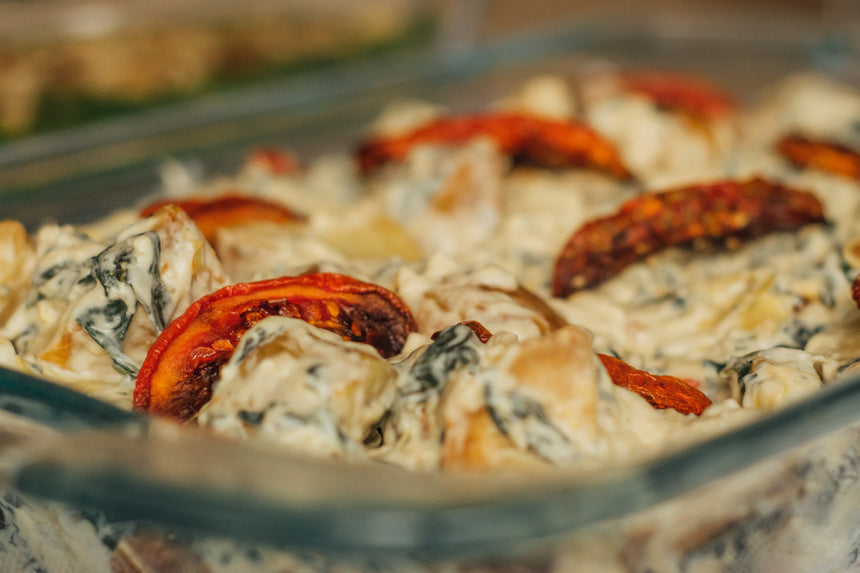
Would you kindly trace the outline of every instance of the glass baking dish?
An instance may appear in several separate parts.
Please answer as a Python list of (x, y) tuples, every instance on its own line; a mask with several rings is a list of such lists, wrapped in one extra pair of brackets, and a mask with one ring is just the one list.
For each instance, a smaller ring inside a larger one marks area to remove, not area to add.
[[(268, 447), (220, 441), (193, 430), (127, 414), (55, 386), (6, 370), (0, 371), (0, 407), (12, 418), (26, 418), (54, 431), (4, 430), (0, 473), (7, 488), (21, 494), (104, 511), (118, 522), (135, 520), (189, 536), (183, 546), (200, 549), (195, 540), (226, 539), (242, 548), (288, 548), (324, 568), (342, 562), (358, 569), (386, 570), (458, 567), (463, 570), (660, 571), (842, 570), (856, 564), (860, 548), (860, 378), (849, 379), (744, 427), (646, 462), (592, 473), (561, 472), (537, 477), (458, 476), (413, 474), (382, 466), (347, 465), (295, 456)], [(258, 145), (285, 144), (309, 156), (350, 145), (385, 102), (393, 98), (418, 97), (460, 110), (479, 109), (489, 100), (537, 73), (573, 74), (589, 61), (608, 60), (618, 64), (690, 71), (709, 77), (746, 100), (771, 81), (795, 70), (812, 69), (857, 82), (857, 37), (833, 34), (789, 18), (772, 17), (765, 23), (731, 12), (716, 22), (710, 14), (649, 13), (605, 18), (470, 46), (465, 49), (393, 56), (102, 123), (0, 147), (0, 218), (20, 219), (31, 228), (46, 220), (80, 223), (139, 201), (158, 186), (158, 165), (168, 157), (195, 164), (208, 175), (234, 170), (247, 150)]]

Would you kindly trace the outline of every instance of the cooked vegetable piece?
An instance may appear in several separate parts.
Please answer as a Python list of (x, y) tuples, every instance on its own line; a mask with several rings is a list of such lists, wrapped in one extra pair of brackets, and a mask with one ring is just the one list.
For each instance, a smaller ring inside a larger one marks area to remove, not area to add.
[(170, 317), (165, 315), (165, 310), (171, 306), (168, 291), (160, 272), (162, 253), (161, 239), (156, 231), (150, 231), (128, 237), (113, 244), (92, 259), (92, 269), (89, 275), (101, 287), (96, 290), (97, 304), (81, 304), (74, 315), (75, 321), (110, 357), (115, 369), (120, 372), (133, 375), (137, 372), (137, 363), (123, 352), (122, 348), (138, 306), (142, 308), (157, 333), (162, 331)]
[(659, 72), (626, 73), (622, 77), (623, 85), (627, 90), (647, 96), (658, 106), (673, 110), (681, 111), (694, 116), (709, 120), (718, 119), (733, 114), (737, 108), (736, 103), (730, 96), (711, 84), (700, 78), (675, 73)]
[(411, 376), (418, 384), (418, 391), (426, 391), (432, 389), (441, 389), (445, 384), (448, 376), (454, 371), (465, 366), (477, 366), (480, 362), (480, 358), (473, 345), (473, 341), (476, 336), (482, 344), (486, 342), (477, 331), (476, 327), (483, 329), (489, 339), (490, 333), (475, 321), (468, 321), (447, 328), (435, 333), (432, 337), (433, 342), (414, 364), (410, 371)]
[(778, 142), (777, 147), (780, 154), (793, 164), (802, 168), (813, 168), (823, 170), (846, 177), (860, 180), (860, 152), (832, 141), (810, 139), (796, 134), (792, 134), (784, 137)]
[(658, 193), (645, 193), (624, 203), (615, 214), (588, 222), (574, 233), (556, 260), (552, 287), (554, 296), (565, 297), (577, 291), (599, 285), (632, 264), (669, 247), (691, 245), (695, 240), (719, 244), (732, 240), (752, 239), (772, 232), (795, 230), (809, 224), (824, 222), (822, 206), (818, 199), (810, 193), (760, 178), (745, 181), (728, 180), (702, 185), (696, 185)]
[(597, 354), (606, 368), (614, 384), (625, 389), (635, 392), (646, 400), (655, 408), (659, 409), (672, 408), (681, 413), (701, 415), (707, 407), (711, 405), (711, 401), (707, 396), (687, 382), (678, 378), (666, 375), (656, 375), (633, 367), (618, 358), (603, 354)]
[[(606, 368), (614, 384), (638, 394), (644, 398), (654, 407), (658, 409), (672, 408), (684, 414), (692, 413), (699, 415), (711, 404), (711, 400), (691, 384), (673, 376), (656, 375), (637, 369), (614, 357), (598, 353), (599, 358)], [(466, 321), (461, 323), (472, 330), (482, 343), (486, 343), (493, 334), (477, 321)], [(437, 340), (444, 330), (433, 334), (432, 339)]]
[[(478, 338), (482, 343), (486, 343), (493, 334), (483, 326), (480, 322), (472, 320), (467, 321), (463, 321), (458, 324), (468, 327)], [(430, 337), (435, 342), (444, 331), (437, 331)]]
[(35, 263), (35, 245), (28, 235), (24, 226), (18, 222), (9, 220), (5, 221), (0, 220), (0, 327), (15, 309), (18, 304), (25, 296), (32, 268)]
[(305, 216), (291, 211), (282, 205), (261, 198), (230, 193), (212, 198), (203, 198), (195, 197), (178, 200), (172, 199), (160, 200), (149, 205), (140, 212), (141, 217), (149, 216), (166, 205), (173, 204), (182, 208), (200, 229), (209, 241), (213, 241), (216, 230), (221, 227), (264, 221), (278, 223), (299, 222), (305, 220)]
[(400, 352), (408, 333), (416, 329), (411, 312), (395, 294), (381, 287), (343, 275), (328, 273), (316, 273), (293, 277), (286, 277), (225, 287), (198, 300), (186, 312), (167, 327), (152, 346), (139, 372), (134, 393), (135, 408), (182, 420), (192, 417), (211, 397), (211, 386), (218, 376), (221, 366), (229, 359), (242, 336), (254, 325), (267, 316), (285, 316), (302, 319), (310, 324), (333, 332), (348, 340), (371, 344), (385, 358)]
[(427, 144), (461, 144), (474, 138), (485, 137), (493, 140), (502, 152), (511, 156), (515, 163), (547, 167), (587, 167), (603, 171), (620, 180), (632, 180), (632, 175), (623, 164), (619, 155), (612, 145), (596, 132), (584, 124), (576, 121), (562, 121), (515, 113), (496, 113), (491, 114), (449, 117), (435, 120), (403, 135), (372, 140), (364, 143), (358, 150), (358, 159), (362, 172), (369, 173), (389, 162), (404, 160), (416, 146)]

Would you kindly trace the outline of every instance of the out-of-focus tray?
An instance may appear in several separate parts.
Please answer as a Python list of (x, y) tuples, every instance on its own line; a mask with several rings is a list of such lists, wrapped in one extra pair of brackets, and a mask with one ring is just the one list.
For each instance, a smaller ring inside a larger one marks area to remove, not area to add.
[(292, 0), (264, 0), (250, 4), (233, 0), (193, 0), (181, 3), (159, 0), (142, 3), (114, 0), (95, 2), (76, 0), (44, 0), (37, 2), (0, 2), (0, 143), (39, 133), (44, 133), (195, 98), (244, 85), (251, 85), (346, 61), (359, 61), (376, 53), (426, 46), (432, 38), (436, 13), (428, 4), (413, 0), (383, 0), (364, 7), (345, 0), (321, 0), (311, 3)]

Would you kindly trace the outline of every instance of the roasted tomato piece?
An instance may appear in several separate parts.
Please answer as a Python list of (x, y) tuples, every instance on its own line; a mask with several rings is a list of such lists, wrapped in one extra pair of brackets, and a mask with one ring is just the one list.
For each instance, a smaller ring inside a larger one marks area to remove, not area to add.
[(245, 332), (264, 318), (275, 315), (299, 318), (315, 326), (334, 332), (345, 339), (370, 344), (385, 358), (400, 352), (408, 333), (417, 329), (410, 310), (395, 294), (381, 287), (339, 274), (317, 273), (227, 286), (199, 299), (165, 329), (150, 349), (138, 374), (134, 395), (134, 408), (185, 421), (192, 416), (211, 398), (211, 385), (217, 379), (221, 367), (230, 357)]
[[(466, 326), (471, 329), (482, 343), (486, 343), (491, 337), (492, 333), (487, 329), (478, 321), (471, 320), (457, 323)], [(431, 340), (436, 340), (443, 331), (437, 331), (431, 336)]]
[(642, 94), (652, 100), (656, 105), (672, 110), (680, 111), (707, 120), (714, 120), (734, 114), (737, 106), (733, 98), (715, 86), (700, 78), (674, 73), (653, 71), (655, 72), (640, 72), (624, 74), (621, 79), (623, 87), (631, 92)]
[(712, 402), (705, 394), (690, 384), (681, 379), (666, 375), (656, 375), (633, 367), (618, 358), (603, 354), (597, 354), (601, 360), (615, 385), (634, 392), (644, 398), (656, 409), (672, 408), (681, 413), (701, 415)]
[(160, 200), (145, 207), (140, 213), (141, 217), (149, 216), (164, 206), (170, 204), (178, 205), (195, 223), (210, 242), (214, 239), (215, 233), (218, 228), (246, 223), (259, 222), (283, 223), (305, 221), (305, 216), (295, 213), (283, 206), (261, 198), (231, 193), (212, 198), (187, 198), (178, 200), (170, 199)]
[(279, 175), (290, 175), (298, 172), (300, 165), (298, 158), (295, 154), (287, 150), (275, 148), (261, 148), (255, 150), (249, 154), (246, 162), (248, 165), (257, 166), (272, 174)]
[(787, 135), (778, 142), (777, 147), (780, 154), (797, 167), (821, 169), (842, 176), (860, 180), (860, 152), (835, 142), (810, 139), (799, 135)]
[(489, 114), (440, 118), (403, 135), (372, 140), (365, 143), (358, 150), (358, 159), (362, 172), (370, 173), (388, 162), (404, 160), (415, 146), (426, 144), (461, 144), (477, 137), (487, 137), (494, 141), (501, 151), (511, 156), (515, 163), (553, 168), (570, 167), (587, 167), (603, 171), (618, 179), (629, 180), (633, 177), (622, 162), (620, 156), (612, 144), (586, 125), (575, 121), (563, 121), (516, 113)]
[(860, 274), (854, 280), (852, 284), (852, 298), (860, 309)]
[(554, 296), (565, 297), (579, 290), (597, 286), (630, 265), (666, 248), (686, 245), (702, 240), (717, 244), (724, 243), (730, 239), (742, 240), (755, 238), (771, 232), (796, 230), (804, 225), (824, 222), (822, 205), (813, 194), (760, 178), (744, 181), (725, 181), (676, 189), (659, 193), (646, 193), (625, 202), (615, 214), (588, 222), (573, 234), (556, 261), (553, 279)]

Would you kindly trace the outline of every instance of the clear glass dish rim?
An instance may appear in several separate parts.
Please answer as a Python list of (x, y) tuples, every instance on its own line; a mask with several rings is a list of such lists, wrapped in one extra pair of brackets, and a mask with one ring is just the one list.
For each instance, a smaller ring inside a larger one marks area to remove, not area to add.
[[(142, 519), (170, 527), (258, 544), (352, 554), (401, 554), (443, 558), (516, 552), (552, 541), (601, 522), (638, 513), (851, 425), (860, 419), (860, 375), (834, 384), (803, 400), (733, 430), (646, 461), (589, 472), (562, 470), (526, 475), (461, 475), (414, 473), (392, 467), (321, 460), (279, 450), (271, 446), (228, 441), (126, 412), (79, 394), (69, 401), (70, 390), (28, 375), (0, 368), (0, 410), (5, 409), (4, 398), (24, 396), (52, 410), (43, 420), (39, 409), (24, 414), (51, 426), (73, 418), (72, 430), (51, 440), (0, 447), (0, 485), (10, 485), (22, 493), (104, 511), (128, 519)], [(194, 458), (175, 472), (157, 473), (183, 457)], [(89, 430), (83, 416), (96, 416)]]

